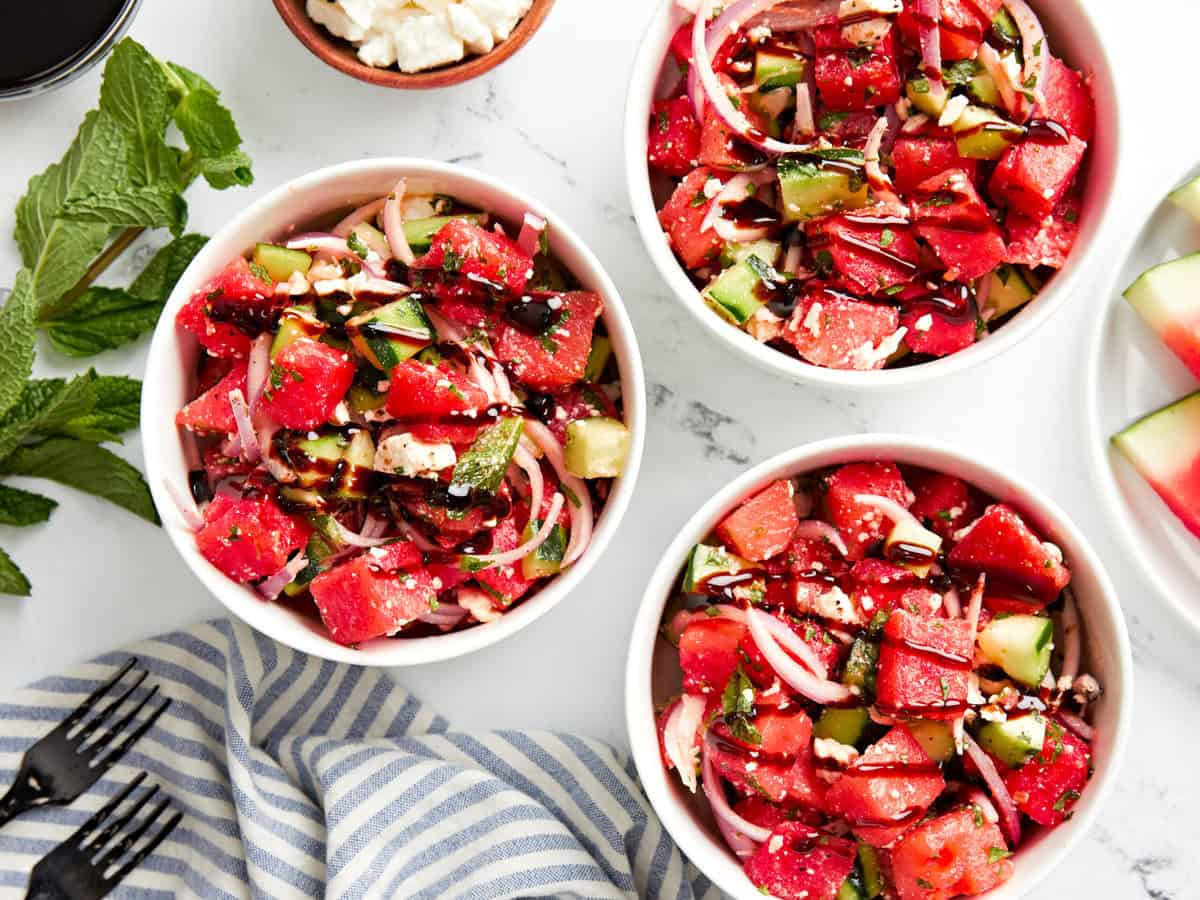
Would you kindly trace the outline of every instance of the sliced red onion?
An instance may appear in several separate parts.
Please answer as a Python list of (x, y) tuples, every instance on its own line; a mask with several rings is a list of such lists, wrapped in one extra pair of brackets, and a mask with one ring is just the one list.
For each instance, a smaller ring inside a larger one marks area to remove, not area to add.
[(396, 296), (410, 293), (410, 288), (406, 285), (391, 280), (378, 274), (383, 269), (378, 269), (373, 253), (369, 258), (372, 266), (367, 266), (368, 260), (363, 260), (363, 270), (347, 280), (347, 287), (352, 295), (367, 294), (373, 294), (387, 296)]
[(540, 251), (540, 241), (547, 228), (547, 223), (545, 219), (530, 212), (526, 212), (523, 219), (523, 224), (518, 239), (518, 246), (530, 257), (536, 256)]
[(163, 485), (176, 507), (184, 524), (189, 530), (198, 531), (204, 526), (205, 522), (203, 517), (198, 510), (194, 499), (190, 496), (185, 497), (175, 484), (168, 480), (164, 480)]
[[(1004, 4), (1014, 19), (1022, 38), (1022, 51), (1024, 62), (1022, 73), (1022, 90), (1032, 94), (1034, 104), (1044, 102), (1043, 90), (1049, 53), (1044, 29), (1037, 16), (1024, 0), (1005, 0)], [(1032, 84), (1031, 88), (1024, 87), (1025, 84)]]
[(442, 549), (432, 542), (408, 521), (400, 519), (396, 523), (396, 527), (398, 532), (407, 539), (413, 542), (418, 548), (424, 552), (440, 552)]
[(816, 519), (807, 519), (801, 521), (797, 527), (796, 536), (807, 540), (815, 540), (827, 542), (844, 557), (848, 555), (848, 549), (840, 533), (832, 524)]
[(361, 533), (364, 538), (369, 539), (382, 537), (386, 532), (389, 526), (388, 522), (384, 519), (376, 515), (373, 512), (366, 515)]
[(759, 609), (748, 609), (747, 620), (757, 618), (778, 644), (808, 668), (811, 673), (821, 679), (828, 679), (828, 671), (811, 647), (784, 623), (777, 618)]
[(525, 432), (545, 456), (554, 469), (562, 488), (570, 492), (571, 500), (568, 505), (571, 522), (569, 543), (562, 564), (564, 568), (577, 560), (585, 551), (590, 541), (594, 523), (594, 515), (590, 493), (584, 481), (568, 471), (565, 462), (563, 448), (545, 424), (534, 419), (526, 418), (524, 425)]
[(490, 372), (481, 363), (474, 353), (468, 353), (469, 376), (476, 386), (486, 394), (490, 403), (495, 403), (498, 399), (495, 381)]
[(796, 95), (796, 107), (793, 132), (793, 140), (811, 137), (816, 133), (812, 87), (807, 81), (801, 81), (795, 85)]
[(231, 408), (237, 427), (238, 436), (241, 444), (241, 455), (244, 460), (253, 463), (258, 461), (261, 457), (261, 449), (251, 421), (250, 411), (245, 397), (240, 388), (235, 388), (228, 394)]
[(982, 603), (985, 591), (986, 579), (985, 574), (980, 574), (970, 596), (965, 619), (970, 624), (972, 635), (978, 630), (978, 625), (982, 609)]
[(529, 482), (530, 496), (530, 519), (538, 518), (544, 503), (544, 476), (539, 462), (523, 447), (518, 445), (513, 458), (518, 467), (524, 472)]
[(702, 222), (701, 231), (711, 228), (726, 242), (742, 243), (765, 239), (771, 235), (771, 227), (756, 227), (740, 226), (723, 218), (724, 207), (745, 201), (751, 194), (751, 186), (759, 190), (775, 180), (774, 170), (765, 169), (754, 173), (744, 173), (737, 175), (722, 187)]
[(946, 87), (942, 77), (942, 58), (940, 42), (940, 22), (941, 12), (939, 0), (916, 0), (915, 6), (922, 59), (922, 68), (929, 85), (929, 95), (939, 108), (944, 105), (947, 97)]
[(979, 49), (977, 58), (996, 85), (1006, 111), (1018, 121), (1023, 122), (1027, 120), (1029, 113), (1029, 105), (1021, 92), (1022, 88), (1014, 81), (1012, 72), (996, 49), (985, 43)]
[(296, 577), (308, 564), (309, 560), (304, 553), (300, 553), (287, 563), (283, 568), (260, 583), (257, 588), (258, 592), (268, 601), (273, 601), (277, 599), (285, 587), (293, 581)]
[(723, 837), (730, 848), (738, 857), (743, 859), (753, 854), (759, 844), (765, 842), (770, 836), (770, 830), (754, 824), (737, 814), (728, 803), (711, 759), (714, 745), (710, 730), (705, 735), (702, 744), (702, 786)]
[(845, 686), (817, 676), (794, 660), (776, 642), (768, 626), (758, 616), (751, 614), (746, 617), (749, 628), (757, 646), (770, 666), (781, 679), (799, 693), (817, 703), (825, 705), (844, 703), (854, 698), (854, 694)]
[(960, 792), (966, 801), (978, 807), (987, 821), (992, 824), (998, 823), (999, 815), (993, 803), (981, 789), (973, 785), (964, 785)]
[(943, 605), (949, 618), (957, 619), (962, 617), (962, 609), (960, 596), (956, 588), (952, 586), (943, 593)]
[(877, 189), (890, 189), (892, 185), (892, 179), (882, 170), (880, 155), (884, 138), (888, 131), (890, 123), (886, 116), (881, 116), (876, 122), (869, 135), (864, 151), (865, 161), (865, 171), (868, 181)]
[(685, 694), (677, 701), (664, 726), (664, 745), (667, 757), (675, 767), (684, 786), (693, 794), (697, 791), (697, 760), (696, 738), (702, 725), (707, 704), (704, 698), (696, 695)]
[(786, 0), (750, 19), (747, 24), (748, 27), (765, 26), (773, 31), (784, 32), (805, 31), (827, 23), (838, 15), (842, 0)]
[(466, 608), (456, 604), (441, 603), (436, 610), (418, 616), (418, 621), (439, 627), (445, 630), (449, 630), (461, 623), (470, 613)]
[(794, 240), (789, 243), (783, 265), (783, 271), (792, 275), (798, 275), (803, 258), (804, 245), (798, 240)]
[(930, 117), (923, 113), (917, 113), (906, 119), (901, 127), (901, 131), (906, 134), (914, 134), (921, 131), (932, 121)]
[(465, 326), (448, 320), (435, 310), (427, 306), (425, 312), (436, 332), (440, 342), (464, 345), (468, 343), (468, 331)]
[(263, 333), (253, 343), (249, 357), (247, 376), (248, 406), (250, 410), (256, 409), (259, 401), (265, 390), (269, 376), (270, 368), (270, 349), (273, 337), (270, 333)]
[(892, 499), (877, 495), (869, 494), (858, 494), (853, 498), (857, 503), (871, 507), (882, 513), (896, 525), (903, 523), (907, 523), (924, 530), (923, 526), (909, 510)]
[(271, 476), (277, 481), (284, 484), (290, 484), (296, 481), (299, 476), (285, 463), (276, 457), (273, 451), (273, 438), (280, 427), (265, 417), (260, 417), (260, 425), (255, 435), (258, 445), (261, 450), (262, 460)]
[(1059, 710), (1057, 716), (1072, 731), (1081, 738), (1090, 743), (1095, 741), (1096, 736), (1096, 732), (1094, 728), (1077, 715), (1064, 710)]
[(487, 623), (501, 618), (503, 614), (502, 610), (497, 609), (490, 596), (478, 588), (465, 586), (457, 588), (458, 604), (467, 609), (471, 616), (481, 623)]
[(1080, 632), (1080, 621), (1072, 590), (1068, 588), (1064, 593), (1064, 605), (1062, 619), (1062, 626), (1064, 646), (1063, 651), (1063, 662), (1059, 680), (1069, 684), (1073, 683), (1079, 670), (1081, 655)]
[(332, 518), (341, 540), (350, 546), (362, 548), (371, 548), (380, 546), (388, 542), (389, 538), (377, 537), (369, 537), (351, 530), (344, 525), (335, 518)]
[(711, 27), (705, 27), (718, 0), (702, 0), (693, 27), (693, 59), (692, 68), (696, 70), (699, 83), (716, 113), (726, 125), (744, 140), (761, 150), (775, 154), (802, 152), (810, 149), (811, 144), (798, 144), (779, 141), (758, 130), (741, 111), (735, 108), (716, 76), (712, 66), (712, 56), (729, 36), (738, 32), (749, 19), (779, 4), (782, 0), (741, 0), (726, 9)]
[(507, 403), (514, 407), (520, 405), (519, 401), (513, 390), (512, 386), (507, 374), (498, 362), (491, 362), (490, 371), (496, 386), (497, 396), (500, 402)]
[(386, 236), (393, 256), (405, 265), (411, 266), (415, 260), (415, 256), (405, 236), (403, 226), (403, 201), (407, 186), (406, 180), (401, 178), (390, 195), (386, 198), (382, 217)]
[(379, 198), (359, 207), (349, 214), (334, 227), (332, 234), (342, 238), (347, 238), (355, 226), (375, 218), (382, 210), (386, 202), (386, 198)]
[(318, 233), (314, 232), (296, 236), (288, 240), (285, 245), (288, 249), (301, 250), (317, 253), (323, 253), (336, 258), (342, 258), (361, 263), (361, 257), (350, 248), (345, 238), (328, 233)]
[(1001, 829), (1010, 846), (1014, 848), (1019, 845), (1021, 838), (1021, 827), (1017, 808), (993, 761), (968, 732), (963, 734), (964, 752), (972, 760), (978, 769), (995, 803), (999, 818)]
[(509, 565), (519, 562), (531, 554), (547, 540), (555, 527), (564, 503), (564, 495), (556, 492), (552, 498), (544, 521), (539, 529), (530, 539), (514, 549), (496, 554), (469, 556), (463, 557), (462, 563), (470, 572)]

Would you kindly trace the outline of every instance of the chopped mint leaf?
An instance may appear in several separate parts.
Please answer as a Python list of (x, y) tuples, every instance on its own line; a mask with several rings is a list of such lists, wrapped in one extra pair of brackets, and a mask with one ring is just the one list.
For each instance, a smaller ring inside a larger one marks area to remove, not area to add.
[(58, 504), (53, 500), (34, 493), (0, 484), (0, 525), (19, 527), (25, 527), (46, 522)]
[(828, 131), (838, 124), (846, 120), (849, 116), (849, 112), (826, 112), (818, 120), (818, 129), (822, 131)]
[(880, 237), (879, 246), (882, 248), (889, 248), (895, 241), (895, 234), (890, 228), (884, 228), (881, 233)]
[(997, 863), (1011, 856), (1013, 853), (1006, 848), (998, 847), (991, 847), (988, 851), (988, 859), (989, 863)]
[(347, 238), (347, 244), (350, 250), (356, 254), (361, 259), (366, 259), (369, 253), (369, 249), (359, 236), (356, 231), (351, 231)]
[(0, 311), (0, 355), (4, 360), (4, 365), (0, 367), (0, 414), (7, 413), (21, 398), (26, 380), (31, 373), (34, 358), (35, 332), (35, 308), (30, 274), (26, 269), (17, 273), (14, 287)]
[(1081, 794), (1074, 790), (1066, 790), (1058, 798), (1053, 805), (1053, 809), (1060, 812), (1064, 811), (1068, 803), (1072, 803), (1080, 798)]
[(0, 594), (7, 594), (17, 596), (29, 596), (31, 592), (31, 585), (28, 579), (5, 551), (0, 547)]

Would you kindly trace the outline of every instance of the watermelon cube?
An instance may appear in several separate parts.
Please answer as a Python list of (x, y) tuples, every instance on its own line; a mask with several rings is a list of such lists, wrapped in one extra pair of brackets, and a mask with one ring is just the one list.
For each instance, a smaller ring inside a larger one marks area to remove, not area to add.
[(434, 579), (428, 572), (420, 569), (393, 573), (384, 571), (374, 565), (369, 553), (340, 564), (316, 577), (310, 586), (313, 599), (332, 638), (343, 645), (352, 645), (376, 638), (396, 633), (406, 624), (432, 609), (437, 597)]
[(695, 118), (692, 102), (685, 95), (673, 99), (658, 101), (654, 104), (650, 125), (648, 151), (648, 163), (651, 169), (667, 175), (683, 177), (696, 167), (700, 150), (701, 129)]
[(204, 511), (204, 524), (196, 534), (197, 547), (202, 555), (229, 578), (240, 583), (255, 581), (272, 575), (282, 569), (294, 552), (306, 546), (312, 529), (302, 519), (288, 515), (269, 497), (235, 498), (223, 494), (216, 497)]
[(860, 839), (874, 846), (886, 846), (914, 825), (945, 788), (945, 781), (937, 764), (930, 758), (916, 738), (904, 726), (896, 726), (869, 747), (830, 787), (825, 798), (827, 811), (846, 820)]
[(272, 285), (258, 278), (251, 270), (246, 259), (238, 257), (194, 295), (177, 313), (176, 321), (179, 326), (192, 333), (211, 355), (226, 358), (243, 358), (248, 355), (252, 338), (269, 326), (282, 307), (281, 301), (276, 299)]
[(859, 46), (844, 40), (842, 27), (836, 25), (825, 25), (814, 30), (816, 52), (815, 65), (815, 79), (822, 102), (831, 110), (852, 111), (893, 104), (900, 98), (901, 80), (897, 61), (898, 49), (895, 28), (889, 29), (884, 37), (870, 47)]
[(1043, 605), (1053, 601), (1070, 581), (1070, 573), (1056, 554), (1043, 543), (1015, 510), (1005, 504), (994, 504), (986, 509), (982, 516), (970, 524), (946, 557), (951, 567), (972, 577), (981, 573), (987, 575), (987, 593), (1029, 598), (1033, 602)]
[(833, 216), (816, 222), (810, 229), (810, 246), (826, 248), (843, 278), (857, 293), (878, 294), (910, 281), (919, 273), (920, 249), (910, 228), (906, 226), (872, 224), (841, 216)]
[(876, 682), (876, 703), (879, 708), (891, 714), (937, 719), (954, 718), (966, 707), (969, 674), (974, 656), (975, 634), (969, 621), (954, 619), (936, 619), (914, 614), (903, 608), (892, 611), (884, 630), (884, 639), (880, 649)]
[(1044, 266), (1059, 269), (1064, 266), (1078, 236), (1079, 227), (1080, 201), (1078, 195), (1072, 191), (1062, 200), (1050, 215), (1040, 220), (1017, 213), (1008, 216), (1005, 223), (1008, 238), (1005, 262), (1024, 265), (1034, 268)]
[[(975, 56), (992, 21), (1002, 4), (1002, 0), (939, 0), (939, 35), (942, 59), (947, 60), (969, 59)], [(898, 16), (897, 23), (907, 43), (919, 51), (919, 27), (914, 4), (908, 3), (902, 13)]]
[(757, 743), (743, 742), (734, 737), (723, 721), (718, 721), (714, 726), (721, 738), (758, 754), (778, 761), (794, 759), (808, 752), (812, 734), (812, 721), (803, 710), (790, 708), (785, 711), (767, 709), (759, 713), (752, 721), (762, 740)]
[[(536, 583), (536, 579), (526, 578), (521, 562), (480, 570), (475, 576), (478, 583), (491, 598), (502, 607), (508, 607), (527, 593)], [(515, 515), (502, 520), (491, 532), (492, 544), (491, 553), (502, 553), (520, 546), (522, 542), (522, 530), (518, 527)]]
[(1138, 421), (1113, 438), (1113, 443), (1131, 462), (1168, 507), (1193, 534), (1200, 538), (1200, 392), (1196, 392)]
[(994, 223), (975, 231), (930, 224), (919, 224), (917, 228), (918, 234), (928, 242), (947, 269), (947, 279), (964, 282), (975, 280), (989, 273), (1004, 260), (1006, 249), (1002, 234)]
[(893, 881), (900, 900), (951, 900), (956, 897), (981, 895), (1011, 878), (1014, 868), (1007, 845), (998, 826), (985, 820), (973, 807), (963, 807), (923, 823), (906, 835), (891, 851)]
[(239, 361), (219, 382), (185, 406), (176, 416), (176, 424), (195, 432), (219, 434), (232, 434), (238, 430), (229, 398), (230, 391), (239, 390), (245, 397), (247, 389), (247, 363)]
[(955, 138), (947, 132), (941, 131), (918, 136), (904, 135), (897, 139), (892, 152), (894, 169), (893, 180), (896, 189), (902, 194), (910, 194), (922, 183), (952, 169), (963, 170), (973, 183), (975, 179), (978, 160), (960, 158)]
[(351, 385), (355, 372), (355, 364), (347, 352), (310, 338), (302, 337), (282, 349), (273, 358), (267, 387), (262, 396), (261, 409), (276, 422), (286, 428), (304, 430), (316, 428), (327, 422)]
[(978, 192), (968, 170), (958, 167), (946, 170), (920, 183), (913, 192), (913, 203), (915, 219), (918, 223), (979, 229), (995, 224), (987, 206)]
[(1088, 144), (1073, 134), (1065, 141), (1029, 137), (1007, 150), (997, 165), (989, 183), (991, 195), (996, 201), (1016, 212), (1040, 221), (1052, 212), (1071, 186), (1083, 160)]
[(915, 499), (909, 510), (928, 527), (945, 540), (949, 540), (953, 534), (977, 517), (979, 510), (971, 489), (962, 479), (946, 474), (923, 469), (912, 469), (905, 472), (905, 479), (913, 491)]
[(1004, 782), (1019, 810), (1038, 824), (1052, 826), (1059, 824), (1071, 815), (1071, 811), (1090, 778), (1091, 752), (1088, 744), (1057, 721), (1048, 720), (1044, 746), (1040, 754), (1020, 768), (1009, 771), (1004, 775)]
[(754, 824), (772, 831), (784, 823), (800, 821), (810, 825), (819, 825), (824, 821), (820, 813), (810, 810), (799, 810), (782, 806), (771, 802), (760, 796), (756, 795), (739, 800), (733, 807), (738, 815)]
[(824, 480), (824, 508), (827, 518), (839, 531), (849, 550), (849, 557), (854, 560), (861, 560), (872, 545), (886, 538), (891, 526), (890, 522), (874, 508), (859, 503), (854, 497), (861, 494), (872, 494), (890, 499), (906, 507), (912, 503), (913, 497), (899, 470), (893, 463), (883, 462), (850, 463), (837, 469)]
[(714, 229), (702, 230), (702, 226), (714, 201), (708, 195), (706, 188), (710, 180), (716, 177), (712, 171), (705, 166), (692, 171), (678, 186), (669, 201), (659, 212), (659, 221), (666, 232), (671, 246), (689, 269), (699, 269), (715, 262), (724, 243)]
[(801, 822), (786, 822), (779, 825), (765, 842), (744, 863), (745, 874), (764, 894), (779, 898), (810, 898), (814, 900), (833, 900), (855, 865), (856, 847), (852, 841), (817, 830)]
[(752, 750), (719, 737), (711, 753), (712, 763), (717, 774), (731, 783), (734, 789), (743, 796), (758, 796), (775, 803), (783, 803), (791, 807), (801, 806), (808, 809), (820, 809), (824, 796), (824, 786), (816, 775), (811, 753), (807, 752), (796, 760), (768, 758), (757, 750)]
[(774, 675), (762, 659), (746, 625), (727, 618), (715, 617), (695, 620), (688, 624), (680, 637), (679, 657), (684, 689), (687, 693), (720, 695), (733, 674), (741, 663), (748, 677), (765, 686), (772, 682)]
[(1063, 127), (1071, 134), (1085, 142), (1090, 142), (1094, 136), (1095, 117), (1094, 100), (1080, 73), (1072, 69), (1056, 56), (1050, 56), (1046, 63), (1045, 78), (1040, 86), (1045, 100), (1035, 112), (1036, 117), (1055, 122)]
[(429, 251), (414, 262), (413, 267), (417, 269), (431, 269), (470, 279), (481, 279), (514, 296), (522, 295), (533, 270), (533, 260), (512, 241), (503, 235), (483, 228), (464, 218), (452, 218), (434, 236)]
[(904, 340), (913, 352), (939, 357), (957, 353), (976, 342), (979, 328), (976, 311), (972, 301), (964, 315), (946, 315), (925, 305), (916, 305), (902, 313), (899, 323), (907, 329)]
[(738, 555), (751, 560), (761, 561), (781, 553), (789, 547), (798, 524), (798, 518), (793, 500), (795, 486), (788, 480), (778, 480), (754, 497), (745, 501), (716, 527), (716, 531), (721, 540)]
[(783, 336), (804, 360), (815, 365), (842, 370), (873, 370), (882, 368), (899, 346), (899, 314), (894, 307), (860, 300), (833, 290), (816, 287), (803, 296), (785, 327)]
[(890, 612), (896, 609), (905, 609), (914, 615), (929, 616), (941, 608), (941, 597), (910, 570), (879, 559), (867, 558), (856, 563), (851, 573), (853, 590), (852, 597), (855, 603), (862, 611), (864, 620), (868, 620), (878, 612)]
[(1200, 253), (1194, 253), (1149, 269), (1138, 278), (1124, 293), (1125, 298), (1163, 342), (1196, 377), (1200, 378), (1200, 292), (1196, 289), (1200, 281)]
[(495, 351), (500, 360), (506, 364), (518, 379), (537, 390), (553, 390), (571, 385), (583, 379), (591, 347), (594, 328), (603, 308), (603, 302), (598, 294), (582, 291), (560, 293), (536, 293), (534, 297), (547, 303), (554, 313), (554, 321), (544, 333), (535, 334), (506, 319), (498, 327), (495, 338)]
[(396, 366), (391, 373), (387, 404), (388, 413), (397, 418), (423, 418), (436, 419), (484, 410), (490, 404), (487, 394), (465, 376), (447, 367), (441, 367), (410, 358)]
[(994, 269), (1004, 259), (1005, 247), (1002, 234), (975, 188), (966, 170), (953, 169), (922, 182), (916, 189), (914, 203), (917, 233), (929, 243), (948, 271), (955, 274), (952, 280), (969, 281), (978, 278)]

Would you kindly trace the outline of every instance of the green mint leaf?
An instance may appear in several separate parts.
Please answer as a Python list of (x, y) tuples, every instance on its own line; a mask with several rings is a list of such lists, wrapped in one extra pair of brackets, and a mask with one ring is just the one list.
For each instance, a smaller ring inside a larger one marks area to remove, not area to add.
[(114, 49), (105, 67), (100, 94), (100, 110), (114, 120), (125, 133), (129, 142), (128, 169), (133, 184), (144, 187), (172, 180), (179, 188), (177, 164), (172, 174), (164, 149), (163, 134), (171, 118), (172, 99), (169, 80), (163, 66), (141, 45), (131, 39), (123, 39)]
[(82, 358), (120, 347), (133, 341), (154, 327), (162, 310), (162, 302), (141, 299), (122, 289), (104, 288), (91, 288), (63, 314), (45, 323), (44, 328), (53, 347), (59, 352), (71, 357)]
[(215, 91), (202, 88), (190, 88), (175, 108), (174, 119), (185, 139), (192, 155), (199, 162), (199, 171), (214, 188), (221, 189), (237, 185), (248, 185), (254, 181), (248, 156), (240, 150), (242, 140), (231, 113), (221, 104)]
[(34, 493), (0, 484), (0, 525), (26, 527), (47, 521), (58, 504), (53, 500)]
[(29, 596), (31, 592), (30, 582), (4, 550), (0, 547), (0, 594), (4, 594), (20, 596)]
[(177, 237), (183, 233), (187, 218), (187, 203), (174, 185), (160, 182), (144, 186), (72, 198), (63, 206), (62, 217), (67, 223), (103, 224), (111, 227), (126, 228), (134, 227), (169, 228)]
[(91, 442), (120, 441), (122, 433), (138, 428), (140, 414), (141, 381), (123, 376), (96, 376), (93, 382), (96, 399), (95, 405), (90, 413), (72, 418), (56, 428), (55, 433)]
[(67, 382), (63, 379), (33, 379), (27, 382), (18, 401), (0, 420), (0, 461), (9, 456), (26, 438), (35, 433), (52, 434), (72, 420), (91, 413), (96, 404), (95, 371), (89, 371)]
[(20, 399), (25, 382), (31, 373), (35, 352), (35, 310), (30, 273), (22, 269), (17, 275), (14, 287), (0, 311), (0, 356), (5, 362), (0, 368), (0, 414), (7, 413)]
[(169, 61), (166, 65), (166, 72), (171, 85), (173, 99), (177, 102), (189, 91), (205, 91), (219, 96), (219, 91), (201, 75), (181, 65)]
[(135, 297), (151, 301), (165, 302), (189, 264), (208, 241), (208, 237), (198, 234), (187, 234), (170, 242), (159, 251), (142, 272), (129, 287), (129, 293)]
[(50, 438), (42, 443), (18, 448), (0, 467), (0, 474), (17, 475), (48, 479), (107, 500), (155, 524), (159, 522), (148, 488), (140, 472), (124, 460), (100, 446), (67, 438)]

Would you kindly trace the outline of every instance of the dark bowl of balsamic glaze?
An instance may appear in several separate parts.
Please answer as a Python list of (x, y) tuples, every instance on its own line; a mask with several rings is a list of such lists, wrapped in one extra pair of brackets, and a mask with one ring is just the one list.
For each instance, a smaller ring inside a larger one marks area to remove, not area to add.
[(0, 6), (0, 101), (26, 98), (63, 85), (86, 72), (106, 55), (130, 27), (142, 0), (5, 0)]

